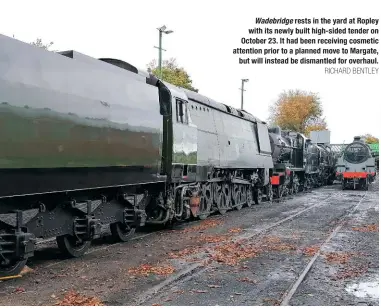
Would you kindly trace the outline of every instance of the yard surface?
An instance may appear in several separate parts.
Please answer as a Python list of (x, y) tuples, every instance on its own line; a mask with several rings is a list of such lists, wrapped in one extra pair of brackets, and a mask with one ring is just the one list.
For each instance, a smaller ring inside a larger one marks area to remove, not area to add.
[(232, 211), (223, 216), (215, 215), (206, 220), (181, 224), (170, 230), (142, 230), (136, 234), (134, 239), (126, 243), (110, 243), (107, 237), (93, 244), (90, 252), (80, 259), (62, 260), (57, 246), (47, 243), (28, 264), (33, 271), (17, 279), (0, 282), (0, 305), (53, 305), (57, 304), (149, 305), (302, 305), (378, 305), (379, 291), (379, 189), (378, 180), (366, 191), (342, 191), (338, 185), (316, 189), (279, 202), (264, 203), (237, 211)]

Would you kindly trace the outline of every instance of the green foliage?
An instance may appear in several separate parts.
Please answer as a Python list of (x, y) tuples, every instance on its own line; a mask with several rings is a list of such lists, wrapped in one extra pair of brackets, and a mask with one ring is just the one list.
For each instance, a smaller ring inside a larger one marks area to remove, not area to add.
[(322, 116), (323, 112), (320, 99), (317, 94), (298, 90), (289, 90), (291, 91), (281, 93), (275, 103), (270, 108), (270, 116), (269, 120), (272, 125), (277, 125), (284, 129), (300, 132), (308, 136), (311, 131), (323, 130), (327, 129), (327, 124)]
[(379, 143), (379, 139), (376, 137), (370, 134), (366, 134), (366, 135), (361, 136), (364, 140), (366, 143), (371, 144), (375, 143)]
[[(162, 77), (161, 79), (167, 82), (180, 87), (191, 90), (191, 91), (198, 92), (198, 90), (192, 86), (192, 81), (189, 75), (184, 68), (178, 66), (175, 58), (171, 58), (171, 59), (163, 61), (162, 66)], [(154, 75), (160, 79), (160, 73), (158, 65), (154, 59), (148, 65), (148, 72)]]

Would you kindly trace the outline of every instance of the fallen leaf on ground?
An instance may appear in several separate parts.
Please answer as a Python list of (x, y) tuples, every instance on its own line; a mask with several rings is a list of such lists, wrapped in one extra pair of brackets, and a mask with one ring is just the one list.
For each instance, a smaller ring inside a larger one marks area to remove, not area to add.
[(17, 287), (14, 292), (15, 293), (21, 293), (25, 292), (25, 288), (21, 287)]
[(242, 231), (242, 229), (240, 228), (233, 228), (229, 230), (229, 233), (238, 233)]
[(353, 227), (352, 229), (353, 231), (366, 232), (375, 232), (379, 231), (379, 229), (378, 225), (372, 224), (374, 225), (369, 225), (362, 227)]
[(364, 267), (353, 267), (347, 268), (338, 272), (338, 273), (336, 276), (332, 277), (332, 280), (338, 280), (352, 278), (358, 277), (362, 275), (368, 271), (368, 268), (363, 266)]
[(255, 257), (262, 252), (281, 251), (295, 250), (297, 246), (290, 244), (286, 243), (282, 243), (280, 239), (276, 237), (266, 237), (260, 242), (254, 244), (247, 240), (241, 240), (233, 242), (233, 241), (219, 245), (214, 248), (214, 252), (210, 254), (212, 259), (217, 262), (226, 264), (232, 266), (243, 260)]
[(279, 306), (280, 304), (280, 300), (272, 299), (263, 299), (263, 301), (270, 304), (274, 306)]
[(237, 280), (241, 282), (253, 283), (253, 284), (257, 283), (257, 281), (247, 278), (249, 277), (246, 277), (242, 278), (238, 278)]
[(304, 249), (303, 250), (303, 254), (308, 255), (306, 256), (311, 256), (311, 257), (315, 255), (318, 252), (319, 248), (318, 246), (310, 246), (312, 247), (308, 247)]
[(172, 252), (168, 253), (169, 258), (175, 259), (179, 258), (183, 258), (192, 254), (195, 254), (199, 252), (201, 248), (202, 247), (189, 247), (191, 248), (186, 248), (177, 252)]
[(73, 291), (69, 291), (71, 292), (67, 292), (62, 301), (60, 301), (54, 305), (58, 306), (104, 306), (103, 304), (98, 298), (94, 297), (87, 297)]
[(220, 243), (225, 241), (231, 238), (231, 236), (225, 235), (217, 235), (213, 236), (209, 235), (210, 236), (204, 235), (202, 235), (198, 240), (198, 242), (207, 243)]
[(238, 241), (236, 242), (232, 242), (220, 245), (215, 248), (215, 253), (212, 253), (212, 260), (229, 265), (235, 265), (239, 262), (244, 259), (251, 258), (257, 256), (261, 249), (250, 244), (246, 243), (242, 241)]
[(204, 290), (193, 290), (190, 292), (201, 293), (208, 293), (208, 291)]
[(34, 271), (34, 270), (27, 266), (24, 266), (24, 267), (20, 273), (20, 275), (24, 276), (25, 275), (29, 273), (35, 272)]
[(326, 253), (325, 255), (325, 259), (329, 262), (344, 264), (348, 262), (352, 254), (350, 253), (332, 252), (330, 253)]
[(201, 231), (218, 226), (218, 225), (222, 224), (222, 220), (214, 219), (216, 220), (205, 220), (198, 224), (198, 225), (184, 229), (185, 230), (180, 231), (181, 233), (185, 233), (192, 232)]
[(282, 240), (278, 237), (272, 236), (268, 236), (264, 238), (263, 241), (269, 243), (280, 243), (281, 241)]
[(171, 274), (175, 272), (175, 268), (171, 266), (154, 266), (147, 264), (143, 264), (138, 267), (129, 269), (128, 272), (134, 275), (150, 276), (149, 275), (149, 274), (166, 275)]

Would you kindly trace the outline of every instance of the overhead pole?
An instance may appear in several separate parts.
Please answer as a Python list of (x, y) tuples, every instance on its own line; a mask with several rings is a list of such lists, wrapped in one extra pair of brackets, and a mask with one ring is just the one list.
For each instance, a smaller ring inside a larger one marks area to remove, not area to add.
[(243, 110), (244, 95), (244, 91), (247, 91), (245, 90), (244, 89), (244, 83), (249, 81), (249, 79), (241, 79), (242, 83), (242, 85), (240, 89), (241, 91), (241, 110)]
[(159, 49), (159, 59), (158, 63), (159, 67), (159, 78), (162, 79), (162, 53), (163, 49), (165, 52), (166, 50), (162, 48), (162, 37), (163, 33), (168, 34), (175, 32), (171, 30), (166, 30), (166, 26), (164, 25), (161, 27), (156, 29), (159, 30), (159, 47), (155, 46), (154, 47)]

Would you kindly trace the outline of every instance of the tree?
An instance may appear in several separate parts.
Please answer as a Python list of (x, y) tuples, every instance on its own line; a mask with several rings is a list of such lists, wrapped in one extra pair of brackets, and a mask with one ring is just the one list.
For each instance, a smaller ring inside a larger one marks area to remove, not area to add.
[(315, 120), (309, 121), (311, 123), (307, 124), (305, 131), (304, 130), (304, 134), (308, 137), (309, 137), (311, 132), (314, 131), (328, 130), (327, 129), (327, 124), (324, 119), (320, 118)]
[(41, 38), (37, 38), (35, 41), (30, 43), (30, 44), (35, 46), (38, 47), (48, 50), (49, 50), (49, 48), (55, 43), (51, 42), (47, 44), (43, 43)]
[(283, 129), (290, 130), (302, 133), (308, 136), (311, 131), (322, 130), (327, 129), (327, 124), (324, 118), (322, 118), (323, 112), (320, 99), (316, 93), (309, 93), (299, 90), (289, 90), (288, 92), (284, 92), (280, 94), (277, 100), (270, 108), (270, 115), (269, 120), (272, 125), (278, 125)]
[[(198, 93), (198, 90), (192, 86), (192, 82), (193, 82), (190, 78), (189, 74), (186, 72), (184, 68), (178, 66), (175, 58), (171, 58), (171, 59), (163, 61), (162, 68), (162, 79), (167, 82), (177, 86), (191, 90)], [(148, 65), (148, 72), (158, 77), (160, 76), (160, 72), (156, 60), (152, 60)]]
[(379, 143), (379, 138), (376, 137), (370, 134), (366, 134), (362, 136), (361, 136), (367, 144), (378, 143)]

